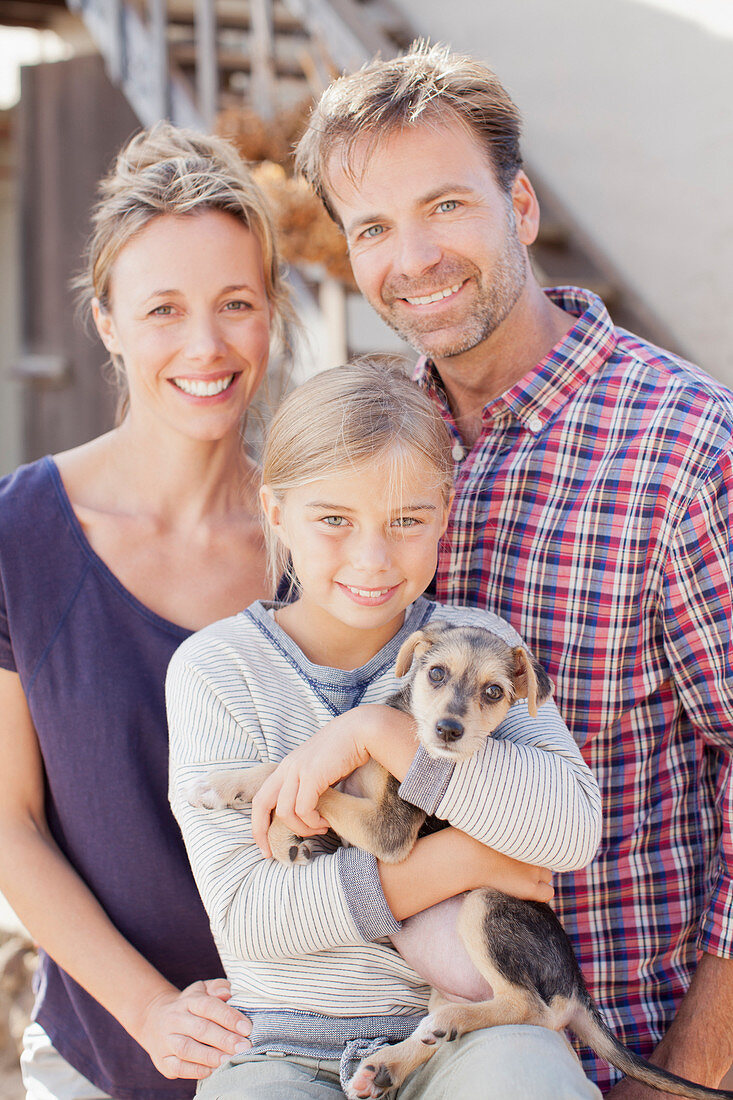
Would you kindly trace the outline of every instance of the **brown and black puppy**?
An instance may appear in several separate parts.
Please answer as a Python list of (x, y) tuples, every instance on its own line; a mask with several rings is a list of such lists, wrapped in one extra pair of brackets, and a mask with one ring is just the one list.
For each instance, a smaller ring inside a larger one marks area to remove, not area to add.
[[(429, 1059), (439, 1046), (477, 1029), (504, 1024), (533, 1024), (560, 1031), (571, 1029), (579, 1039), (627, 1075), (657, 1089), (695, 1100), (733, 1100), (733, 1093), (698, 1086), (652, 1065), (623, 1046), (608, 1029), (588, 992), (569, 939), (549, 905), (517, 899), (493, 889), (478, 889), (464, 895), (456, 928), (474, 966), (491, 991), (486, 1000), (456, 1003), (434, 989), (429, 1002), (429, 1013), (406, 1041), (384, 1047), (363, 1060), (348, 1084), (348, 1100), (374, 1100), (399, 1087), (409, 1074)], [(553, 685), (540, 665), (521, 647), (512, 647), (487, 629), (436, 624), (410, 636), (399, 652), (395, 671), (401, 678), (413, 669), (411, 680), (389, 704), (410, 713), (416, 721), (418, 739), (432, 757), (457, 761), (472, 756), (496, 729), (516, 699), (527, 698), (530, 715), (552, 694)], [(425, 818), (424, 812), (399, 799), (397, 781), (373, 760), (349, 777), (347, 790), (328, 789), (319, 799), (318, 810), (342, 840), (371, 852), (384, 862), (399, 862), (410, 853)], [(190, 794), (192, 804), (209, 808), (244, 807), (277, 764), (263, 764), (232, 772), (212, 772)], [(311, 858), (311, 847), (275, 817), (268, 835), (274, 857), (285, 863), (299, 863)]]

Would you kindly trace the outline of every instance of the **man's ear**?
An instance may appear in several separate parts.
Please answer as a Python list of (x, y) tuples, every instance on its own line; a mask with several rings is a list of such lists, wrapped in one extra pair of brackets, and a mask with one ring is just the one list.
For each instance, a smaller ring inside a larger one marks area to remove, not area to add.
[(515, 178), (512, 187), (511, 196), (518, 239), (526, 246), (533, 244), (537, 237), (539, 231), (540, 213), (538, 200), (531, 183), (525, 172), (520, 170)]
[(119, 342), (117, 338), (116, 330), (111, 313), (103, 307), (96, 297), (92, 299), (92, 310), (93, 320), (101, 340), (109, 354), (119, 354)]

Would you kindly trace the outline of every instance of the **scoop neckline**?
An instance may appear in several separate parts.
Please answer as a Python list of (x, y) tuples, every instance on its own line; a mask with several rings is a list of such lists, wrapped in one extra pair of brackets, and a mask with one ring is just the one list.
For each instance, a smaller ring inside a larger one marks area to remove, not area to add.
[(72, 533), (83, 552), (95, 569), (114, 590), (141, 615), (169, 632), (174, 632), (183, 639), (196, 632), (160, 615), (147, 606), (122, 583), (91, 545), (76, 514), (63, 481), (60, 470), (53, 456), (46, 454), (44, 461), (49, 471), (64, 514), (71, 528)]

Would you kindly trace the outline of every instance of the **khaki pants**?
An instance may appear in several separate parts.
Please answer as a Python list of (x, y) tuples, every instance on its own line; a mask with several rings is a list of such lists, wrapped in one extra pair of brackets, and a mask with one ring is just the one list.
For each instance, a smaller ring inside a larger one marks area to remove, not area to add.
[[(543, 1028), (522, 1025), (481, 1030), (445, 1045), (423, 1066), (414, 1072), (394, 1095), (397, 1100), (600, 1100), (602, 1094), (584, 1074), (579, 1062), (561, 1035)], [(339, 1063), (332, 1060), (270, 1054), (244, 1054), (227, 1063), (198, 1085), (196, 1100), (334, 1100), (343, 1095), (339, 1082)]]
[(53, 1046), (48, 1036), (38, 1023), (31, 1023), (23, 1034), (23, 1049), (20, 1059), (21, 1069), (27, 1100), (110, 1100), (109, 1096), (100, 1090), (66, 1061)]

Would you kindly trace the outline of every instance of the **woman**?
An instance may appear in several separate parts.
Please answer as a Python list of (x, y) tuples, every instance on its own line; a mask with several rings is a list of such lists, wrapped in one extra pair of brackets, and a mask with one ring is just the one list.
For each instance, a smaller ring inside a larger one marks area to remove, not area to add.
[(121, 420), (112, 431), (71, 451), (33, 463), (0, 482), (0, 739), (4, 788), (0, 802), (0, 889), (42, 948), (36, 1009), (22, 1060), (29, 1095), (182, 1099), (225, 1058), (248, 1047), (249, 1022), (225, 1003), (228, 990), (167, 798), (167, 744), (163, 685), (169, 656), (190, 633), (245, 606), (267, 592), (263, 540), (257, 515), (255, 467), (242, 446), (241, 423), (266, 370), (271, 330), (284, 331), (291, 312), (264, 200), (235, 151), (224, 142), (160, 125), (130, 141), (102, 186), (83, 284), (100, 336), (124, 385)]

